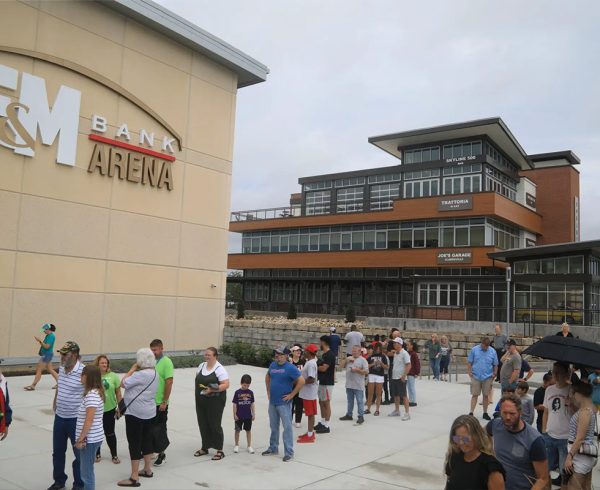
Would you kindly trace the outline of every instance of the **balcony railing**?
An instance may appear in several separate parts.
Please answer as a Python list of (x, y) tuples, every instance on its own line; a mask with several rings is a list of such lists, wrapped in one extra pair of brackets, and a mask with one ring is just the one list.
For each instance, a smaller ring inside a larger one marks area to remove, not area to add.
[(274, 219), (294, 217), (298, 217), (302, 215), (302, 210), (300, 205), (295, 205), (291, 206), (261, 209), (257, 210), (237, 211), (231, 212), (230, 222), (239, 222), (257, 220)]

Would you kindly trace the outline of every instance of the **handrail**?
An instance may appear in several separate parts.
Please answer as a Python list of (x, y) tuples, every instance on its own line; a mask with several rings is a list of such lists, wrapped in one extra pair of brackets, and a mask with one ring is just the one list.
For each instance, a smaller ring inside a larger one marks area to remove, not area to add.
[(231, 212), (230, 220), (231, 222), (250, 221), (254, 220), (275, 219), (294, 217), (302, 216), (302, 208), (298, 205), (294, 205), (292, 206), (278, 207), (253, 210), (237, 211)]

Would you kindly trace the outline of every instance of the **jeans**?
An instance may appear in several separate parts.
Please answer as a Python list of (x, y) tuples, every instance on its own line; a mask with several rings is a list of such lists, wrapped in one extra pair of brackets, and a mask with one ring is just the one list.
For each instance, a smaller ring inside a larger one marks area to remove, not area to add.
[(407, 388), (409, 400), (412, 403), (416, 403), (416, 395), (415, 376), (413, 376), (409, 375), (408, 377), (407, 375)]
[(94, 465), (97, 451), (99, 450), (102, 443), (98, 442), (96, 443), (87, 443), (84, 449), (78, 450), (80, 459), (81, 477), (83, 481), (85, 490), (95, 490), (95, 482)]
[(75, 449), (74, 445), (76, 441), (75, 435), (76, 431), (76, 418), (63, 418), (55, 415), (53, 430), (53, 452), (52, 456), (53, 462), (53, 478), (55, 483), (60, 486), (65, 486), (68, 477), (65, 473), (65, 467), (67, 446), (67, 442), (70, 440), (75, 457), (72, 465), (74, 482), (75, 487), (83, 488), (84, 484), (81, 478), (79, 451)]
[(279, 437), (280, 421), (283, 426), (283, 439), (285, 456), (294, 456), (292, 420), (291, 402), (287, 402), (277, 406), (271, 403), (270, 402), (268, 410), (271, 432), (270, 437), (269, 450), (274, 453), (278, 453), (279, 441)]
[(550, 471), (558, 469), (562, 475), (564, 464), (567, 454), (567, 447), (568, 439), (556, 439), (545, 433), (543, 435), (547, 453), (548, 461), (548, 468)]
[(440, 375), (440, 364), (441, 358), (436, 358), (438, 359), (430, 359), (430, 366), (434, 379), (438, 379), (439, 381)]
[(356, 398), (358, 417), (363, 417), (364, 413), (364, 393), (362, 389), (358, 389), (346, 388), (347, 402), (347, 411), (345, 415), (352, 416), (354, 407), (354, 402)]

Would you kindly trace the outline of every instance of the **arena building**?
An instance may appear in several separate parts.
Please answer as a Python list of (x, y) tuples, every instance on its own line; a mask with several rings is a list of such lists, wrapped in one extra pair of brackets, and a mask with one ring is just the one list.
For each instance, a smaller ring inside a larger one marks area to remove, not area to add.
[(220, 343), (224, 318), (227, 248), (236, 98), (237, 89), (265, 81), (269, 69), (256, 60), (149, 0), (105, 0), (101, 1), (2, 1), (0, 20), (0, 300), (0, 357), (34, 356), (36, 348), (32, 337), (46, 321), (57, 325), (57, 341), (76, 340), (84, 353), (131, 352), (160, 336), (169, 350), (197, 349)]

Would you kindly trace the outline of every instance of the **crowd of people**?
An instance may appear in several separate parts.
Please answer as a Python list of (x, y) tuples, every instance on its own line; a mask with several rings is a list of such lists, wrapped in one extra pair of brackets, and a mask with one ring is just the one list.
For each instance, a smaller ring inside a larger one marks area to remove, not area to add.
[[(543, 385), (536, 389), (532, 399), (528, 392), (533, 369), (522, 358), (514, 341), (503, 334), (498, 324), (493, 338), (485, 337), (468, 352), (467, 365), (471, 395), (469, 415), (460, 415), (452, 424), (444, 469), (447, 477), (446, 489), (543, 489), (552, 484), (569, 490), (592, 489), (591, 476), (598, 457), (596, 414), (600, 407), (600, 369), (591, 371), (555, 362), (551, 371), (543, 375)], [(47, 490), (62, 490), (67, 483), (66, 458), (69, 442), (74, 453), (72, 468), (74, 489), (95, 489), (94, 464), (102, 460), (101, 445), (106, 440), (112, 464), (120, 464), (114, 425), (123, 417), (131, 467), (128, 477), (117, 482), (118, 487), (140, 487), (140, 479), (154, 477), (153, 468), (165, 464), (168, 445), (167, 420), (174, 375), (173, 362), (165, 355), (162, 341), (155, 338), (148, 347), (137, 350), (136, 361), (122, 378), (110, 370), (110, 357), (99, 354), (91, 365), (83, 366), (77, 342), (69, 341), (62, 346), (53, 403), (53, 483)], [(334, 327), (315, 344), (276, 347), (265, 377), (270, 429), (269, 445), (262, 456), (278, 456), (281, 435), (284, 463), (294, 458), (294, 444), (315, 443), (318, 435), (331, 434), (331, 405), (338, 367), (345, 370), (346, 413), (338, 420), (363, 425), (367, 414), (379, 417), (382, 405), (395, 405), (386, 415), (410, 421), (410, 409), (417, 406), (416, 383), (421, 369), (417, 343), (401, 337), (401, 332), (393, 328), (389, 336), (378, 336), (369, 343), (353, 324), (345, 337), (345, 356), (338, 356), (342, 341)], [(215, 462), (225, 458), (222, 422), (230, 381), (228, 371), (218, 360), (218, 350), (212, 346), (204, 351), (204, 361), (198, 366), (194, 382), (197, 420), (202, 444), (193, 456), (210, 456)], [(241, 431), (246, 433), (247, 452), (253, 454), (251, 427), (257, 416), (251, 376), (244, 373), (232, 398), (235, 433), (234, 453), (239, 453)], [(425, 345), (434, 380), (446, 381), (453, 352), (447, 337), (432, 335)], [(33, 383), (24, 389), (34, 391), (45, 367), (52, 375), (52, 356), (46, 352), (54, 347), (56, 326), (46, 323), (42, 328), (45, 338), (37, 338), (40, 358)], [(0, 441), (6, 438), (13, 419), (7, 382), (0, 371)], [(503, 395), (490, 416), (492, 386), (499, 379)], [(480, 395), (482, 400), (484, 428), (474, 415)], [(293, 425), (300, 428), (304, 415), (307, 431), (294, 440)], [(563, 326), (559, 335), (568, 336), (568, 326)], [(552, 470), (559, 472), (556, 478), (549, 477)]]

